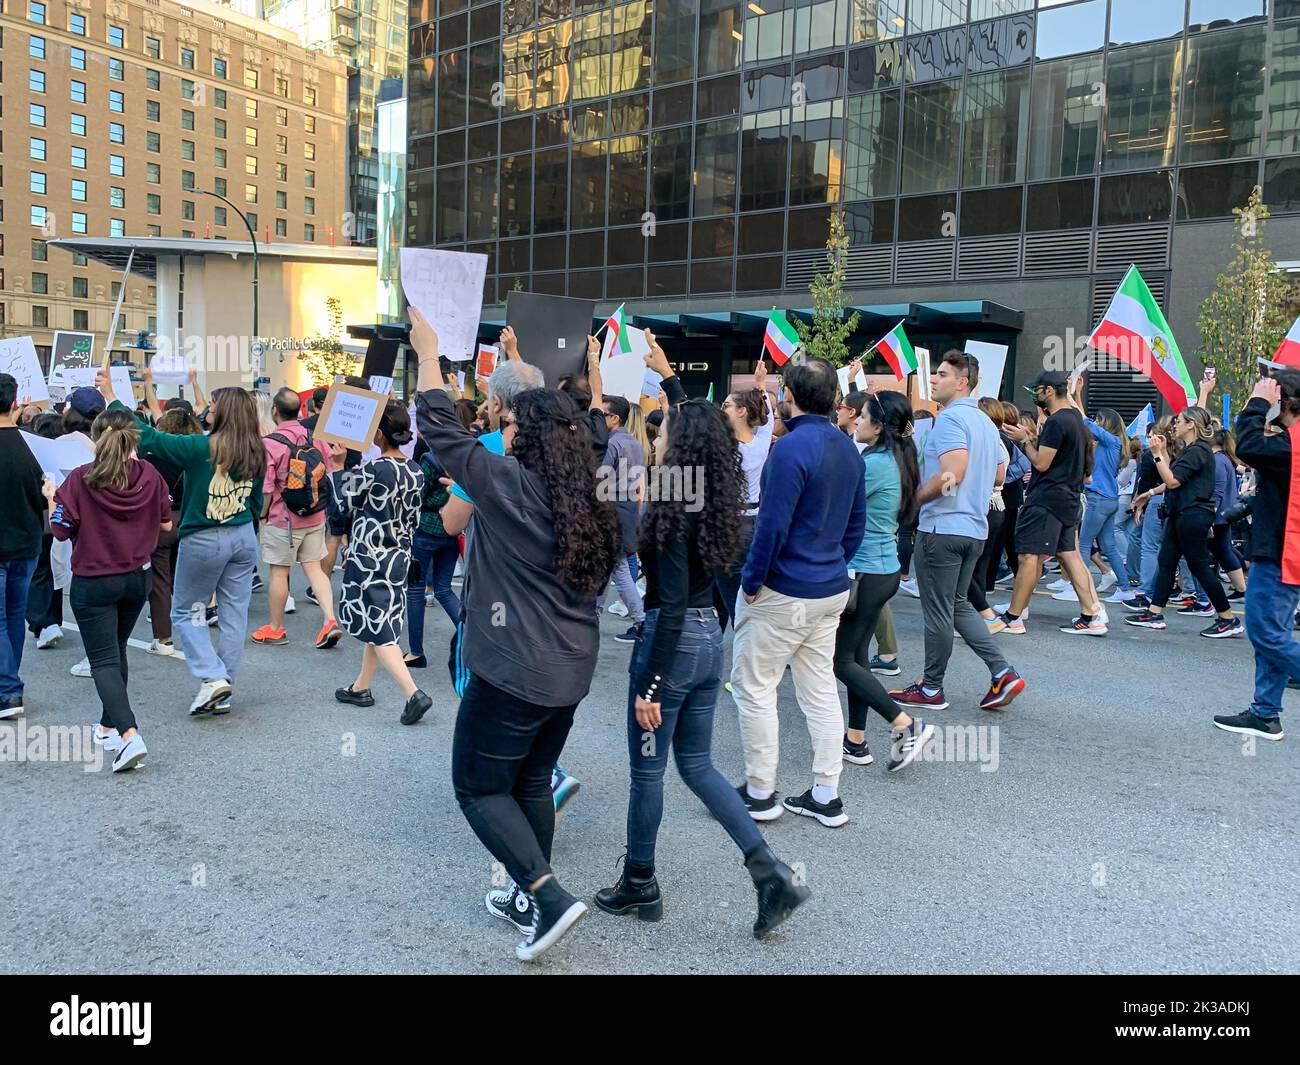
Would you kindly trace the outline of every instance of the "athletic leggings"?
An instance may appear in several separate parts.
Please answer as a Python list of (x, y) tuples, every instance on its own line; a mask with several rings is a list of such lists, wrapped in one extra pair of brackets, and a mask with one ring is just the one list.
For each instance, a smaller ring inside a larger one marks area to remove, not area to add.
[(892, 723), (902, 711), (869, 669), (871, 639), (882, 609), (897, 592), (901, 574), (860, 574), (855, 575), (856, 599), (853, 608), (842, 615), (837, 632), (834, 656), (834, 674), (848, 689), (849, 715), (849, 729), (860, 730), (865, 728), (868, 707), (873, 708), (887, 721)]
[(915, 549), (915, 537), (918, 527), (915, 523), (908, 526), (899, 528), (898, 535), (898, 552), (900, 560), (902, 578), (906, 578), (910, 570), (910, 563)]
[(1213, 512), (1203, 508), (1193, 508), (1166, 519), (1158, 560), (1158, 571), (1151, 601), (1154, 606), (1163, 608), (1167, 605), (1179, 559), (1184, 557), (1192, 574), (1208, 596), (1216, 611), (1222, 614), (1231, 608), (1211, 560), (1208, 535), (1213, 523)]
[(1213, 537), (1211, 543), (1211, 550), (1215, 560), (1225, 573), (1231, 573), (1243, 568), (1243, 560), (1233, 544), (1229, 525), (1225, 523), (1216, 523), (1213, 527)]
[(990, 507), (987, 513), (988, 531), (984, 548), (972, 574), (971, 580), (967, 590), (967, 598), (971, 605), (978, 613), (989, 608), (987, 589), (995, 577), (1002, 540), (1002, 532), (1007, 512)]

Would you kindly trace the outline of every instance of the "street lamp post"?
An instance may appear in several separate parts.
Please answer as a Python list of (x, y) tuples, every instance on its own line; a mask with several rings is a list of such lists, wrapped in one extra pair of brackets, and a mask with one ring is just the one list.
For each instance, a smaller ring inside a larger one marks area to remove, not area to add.
[(262, 348), (258, 326), (258, 302), (259, 260), (255, 232), (245, 213), (227, 198), (212, 191), (204, 190), (195, 190), (200, 193), (220, 200), (229, 206), (243, 221), (249, 234), (253, 257), (252, 296), (252, 336), (250, 346), (250, 353), (257, 364), (253, 371), (253, 387), (256, 391), (262, 366)]

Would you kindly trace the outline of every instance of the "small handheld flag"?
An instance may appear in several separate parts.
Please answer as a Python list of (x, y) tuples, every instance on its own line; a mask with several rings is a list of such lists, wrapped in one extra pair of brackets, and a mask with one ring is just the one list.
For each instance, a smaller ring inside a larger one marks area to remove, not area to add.
[(1147, 428), (1154, 419), (1154, 411), (1152, 403), (1148, 403), (1137, 415), (1127, 428), (1127, 432), (1130, 437), (1136, 436), (1145, 443), (1147, 439)]
[(631, 353), (631, 345), (626, 321), (625, 304), (620, 304), (607, 320), (602, 328), (609, 331), (611, 341), (610, 354), (619, 353)]
[(885, 359), (898, 379), (905, 380), (909, 374), (918, 370), (918, 358), (903, 329), (903, 322), (901, 321), (875, 345), (873, 350), (878, 351)]
[(1300, 368), (1300, 318), (1297, 318), (1282, 341), (1279, 347), (1272, 357), (1272, 362), (1288, 368)]
[(799, 344), (798, 334), (792, 325), (787, 320), (783, 311), (774, 308), (770, 313), (765, 329), (763, 341), (765, 355), (770, 355), (778, 366), (783, 366), (794, 353)]

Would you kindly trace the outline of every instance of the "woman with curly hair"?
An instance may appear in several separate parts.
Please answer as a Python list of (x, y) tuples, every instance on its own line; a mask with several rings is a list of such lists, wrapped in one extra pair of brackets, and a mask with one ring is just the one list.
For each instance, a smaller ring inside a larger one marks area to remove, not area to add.
[(655, 461), (668, 476), (657, 479), (658, 484), (684, 484), (688, 473), (698, 477), (703, 491), (702, 508), (687, 502), (681, 493), (653, 500), (640, 529), (639, 552), (647, 578), (646, 621), (631, 660), (627, 718), (631, 773), (625, 866), (617, 884), (596, 894), (596, 906), (612, 914), (635, 912), (641, 920), (656, 921), (662, 916), (662, 900), (655, 873), (655, 845), (663, 809), (663, 782), (670, 745), (674, 750), (679, 774), (738, 845), (758, 891), (758, 913), (753, 934), (760, 938), (790, 915), (810, 894), (765, 843), (738, 794), (712, 764), (710, 750), (722, 659), (722, 634), (713, 605), (714, 576), (732, 565), (742, 542), (741, 513), (750, 499), (734, 433), (724, 414), (705, 400), (692, 398), (671, 409), (655, 442)]
[(598, 499), (596, 459), (585, 415), (560, 391), (535, 388), (517, 394), (502, 419), (504, 455), (487, 450), (457, 419), (438, 368), (438, 337), (424, 317), (412, 307), (411, 344), (419, 356), (417, 411), (420, 433), (443, 468), (474, 499), (473, 549), (469, 552), (462, 594), (462, 662), (468, 674), (455, 726), (452, 761), (457, 801), (474, 832), (513, 879), (509, 891), (488, 893), (487, 909), (528, 934), (515, 950), (519, 960), (530, 961), (554, 945), (586, 911), (586, 906), (562, 887), (549, 865), (556, 817), (550, 779), (573, 722), (575, 709), (590, 689), (600, 643), (595, 597), (609, 579), (622, 542), (614, 506)]

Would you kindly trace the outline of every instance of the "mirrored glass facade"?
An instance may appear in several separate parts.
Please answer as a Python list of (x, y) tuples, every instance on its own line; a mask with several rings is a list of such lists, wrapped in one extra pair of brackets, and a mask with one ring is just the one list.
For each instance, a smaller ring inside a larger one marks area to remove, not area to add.
[[(419, 0), (410, 4), (406, 243), (488, 253), (490, 303), (516, 286), (607, 300), (673, 298), (724, 293), (807, 291), (806, 264), (823, 244), (830, 207), (843, 206), (853, 249), (901, 245), (885, 271), (863, 276), (859, 286), (902, 284), (902, 245), (952, 243), (938, 280), (962, 280), (967, 242), (1002, 240), (1010, 257), (1002, 276), (1027, 276), (1029, 241), (1062, 230), (1096, 234), (1110, 227), (1230, 218), (1255, 183), (1263, 183), (1276, 214), (1296, 211), (1300, 170), (1300, 4), (1276, 0), (573, 0)], [(926, 280), (922, 264), (906, 280)]]

